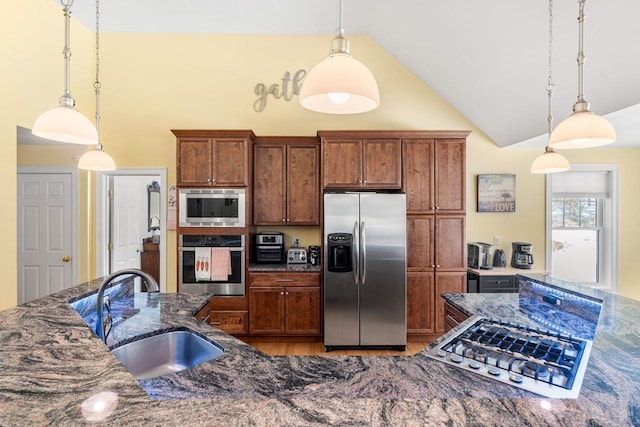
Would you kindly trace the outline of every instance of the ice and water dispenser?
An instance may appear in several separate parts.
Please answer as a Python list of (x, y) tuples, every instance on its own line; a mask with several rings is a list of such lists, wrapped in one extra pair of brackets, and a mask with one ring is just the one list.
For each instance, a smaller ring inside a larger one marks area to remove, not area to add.
[(349, 272), (353, 270), (353, 259), (352, 255), (353, 235), (349, 233), (332, 233), (327, 236), (328, 254), (327, 267), (329, 272)]

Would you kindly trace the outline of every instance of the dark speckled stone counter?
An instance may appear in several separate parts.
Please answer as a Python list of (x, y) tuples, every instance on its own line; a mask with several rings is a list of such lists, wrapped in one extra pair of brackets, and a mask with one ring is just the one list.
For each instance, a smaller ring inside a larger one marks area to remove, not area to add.
[[(219, 359), (165, 377), (137, 382), (120, 364), (68, 303), (94, 291), (100, 282), (93, 281), (0, 313), (0, 425), (176, 425), (273, 426), (350, 425), (354, 426), (483, 425), (615, 426), (640, 425), (640, 333), (640, 302), (619, 297), (606, 296), (580, 398), (573, 400), (548, 399), (459, 370), (428, 358), (421, 353), (411, 357), (357, 357), (335, 356), (297, 357), (270, 357), (194, 318), (191, 314), (207, 301), (207, 294), (142, 294), (132, 297), (134, 308), (113, 332), (115, 342), (173, 326), (187, 326), (221, 344), (226, 351)], [(516, 294), (458, 294), (445, 297), (463, 311), (494, 317), (531, 321), (519, 308)], [(96, 412), (96, 399), (103, 396), (103, 412)]]
[(285, 263), (283, 264), (255, 263), (251, 263), (248, 269), (250, 273), (251, 272), (313, 272), (318, 273), (322, 272), (322, 266), (313, 266), (310, 264), (289, 264)]

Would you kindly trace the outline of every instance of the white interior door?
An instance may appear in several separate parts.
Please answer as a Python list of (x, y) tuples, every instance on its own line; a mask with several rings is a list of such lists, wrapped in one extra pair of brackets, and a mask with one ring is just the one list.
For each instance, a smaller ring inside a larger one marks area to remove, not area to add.
[(111, 236), (112, 248), (110, 266), (110, 273), (126, 268), (140, 268), (140, 253), (142, 249), (142, 222), (146, 224), (147, 196), (147, 178), (131, 176), (111, 176), (110, 180), (111, 198), (111, 215), (112, 219)]
[(17, 232), (18, 236), (17, 249), (18, 266), (17, 270), (18, 280), (18, 303), (21, 304), (73, 286), (74, 243), (73, 238), (73, 189), (71, 173), (17, 173)]

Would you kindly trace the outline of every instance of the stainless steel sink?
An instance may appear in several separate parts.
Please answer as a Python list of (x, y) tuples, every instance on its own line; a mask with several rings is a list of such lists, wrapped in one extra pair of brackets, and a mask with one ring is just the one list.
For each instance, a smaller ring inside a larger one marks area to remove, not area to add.
[(163, 376), (196, 366), (219, 357), (225, 351), (220, 345), (203, 337), (192, 330), (186, 328), (178, 330), (173, 330), (133, 341), (112, 349), (114, 355), (136, 379), (145, 379)]

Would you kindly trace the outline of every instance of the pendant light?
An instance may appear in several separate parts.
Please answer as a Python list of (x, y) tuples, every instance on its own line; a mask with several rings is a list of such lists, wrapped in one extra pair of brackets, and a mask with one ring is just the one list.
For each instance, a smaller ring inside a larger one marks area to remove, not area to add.
[(349, 41), (344, 38), (343, 17), (343, 1), (339, 0), (339, 28), (337, 36), (332, 40), (329, 56), (312, 68), (303, 81), (300, 89), (299, 102), (303, 108), (317, 112), (333, 114), (353, 114), (367, 112), (377, 108), (380, 103), (378, 86), (374, 76), (365, 65), (351, 56)]
[(583, 50), (583, 28), (585, 16), (584, 11), (585, 0), (579, 0), (579, 13), (578, 17), (579, 29), (579, 50), (577, 59), (578, 65), (578, 94), (577, 101), (573, 107), (573, 113), (556, 127), (550, 138), (549, 144), (554, 148), (563, 149), (572, 149), (589, 148), (601, 146), (613, 143), (616, 139), (616, 134), (615, 130), (608, 120), (589, 111), (589, 103), (584, 99), (583, 92), (583, 65), (585, 58)]
[(65, 60), (65, 90), (63, 95), (59, 99), (59, 106), (45, 112), (40, 115), (34, 123), (32, 130), (33, 134), (40, 137), (68, 143), (89, 145), (98, 143), (98, 136), (95, 128), (89, 119), (76, 110), (75, 105), (75, 101), (70, 92), (70, 59), (71, 55), (70, 44), (70, 26), (71, 6), (74, 0), (61, 0), (65, 18), (65, 44), (63, 52)]
[(99, 0), (96, 0), (96, 78), (94, 84), (96, 103), (96, 109), (95, 118), (98, 137), (98, 141), (93, 150), (84, 153), (79, 160), (78, 167), (80, 169), (98, 171), (111, 171), (117, 169), (114, 160), (106, 153), (102, 149), (102, 145), (100, 141), (100, 118), (99, 99), (101, 84), (99, 80), (99, 68), (100, 64), (99, 55)]
[[(540, 174), (562, 172), (570, 169), (570, 165), (567, 159), (559, 153), (556, 153), (554, 149), (547, 145), (544, 153), (535, 159), (530, 169), (531, 173), (535, 173)], [(553, 121), (552, 108), (552, 98), (554, 86), (552, 75), (552, 53), (553, 31), (553, 0), (549, 0), (549, 21), (548, 25), (549, 29), (548, 48), (548, 80), (547, 85), (548, 107), (547, 124), (548, 122), (548, 132), (549, 138), (552, 133), (552, 125)]]

